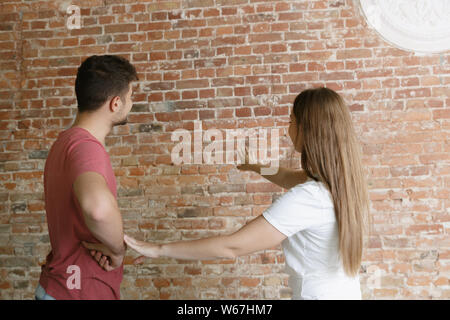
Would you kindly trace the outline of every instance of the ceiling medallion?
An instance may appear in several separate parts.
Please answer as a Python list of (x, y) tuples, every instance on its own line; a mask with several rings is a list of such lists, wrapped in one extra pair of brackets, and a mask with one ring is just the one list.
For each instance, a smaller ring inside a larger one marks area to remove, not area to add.
[(413, 51), (419, 53), (436, 53), (450, 50), (450, 0), (360, 0), (361, 8), (369, 25), (375, 29), (385, 40), (400, 48)]

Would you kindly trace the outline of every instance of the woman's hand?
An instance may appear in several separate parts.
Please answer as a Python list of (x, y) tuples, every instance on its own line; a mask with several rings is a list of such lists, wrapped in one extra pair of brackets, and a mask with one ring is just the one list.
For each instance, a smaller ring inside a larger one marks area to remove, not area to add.
[(160, 252), (161, 248), (160, 245), (158, 245), (151, 243), (134, 239), (134, 238), (124, 235), (124, 240), (127, 245), (142, 255), (134, 260), (133, 264), (140, 264), (144, 261), (145, 257), (156, 258), (160, 257)]
[(126, 249), (126, 244), (125, 249), (122, 254), (114, 254), (108, 247), (103, 244), (99, 243), (89, 243), (82, 241), (84, 247), (90, 250), (90, 254), (105, 271), (111, 271), (121, 266), (122, 264)]
[(245, 151), (240, 148), (237, 149), (238, 157), (243, 163), (238, 165), (237, 164), (237, 169), (241, 170), (242, 171), (253, 171), (259, 173), (259, 164), (256, 163), (255, 158), (252, 154), (250, 154), (248, 149), (246, 145), (245, 150)]

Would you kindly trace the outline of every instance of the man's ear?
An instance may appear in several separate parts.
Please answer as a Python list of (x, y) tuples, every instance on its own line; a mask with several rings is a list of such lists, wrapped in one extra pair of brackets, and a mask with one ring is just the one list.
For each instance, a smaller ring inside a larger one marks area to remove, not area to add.
[(109, 104), (109, 108), (111, 112), (115, 112), (118, 111), (121, 106), (122, 102), (120, 97), (118, 96), (116, 96), (111, 99)]

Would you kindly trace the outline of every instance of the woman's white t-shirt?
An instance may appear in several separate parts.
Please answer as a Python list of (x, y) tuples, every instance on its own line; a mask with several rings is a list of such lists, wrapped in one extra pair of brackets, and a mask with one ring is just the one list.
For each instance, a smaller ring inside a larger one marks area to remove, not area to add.
[(293, 291), (292, 299), (361, 299), (361, 294), (359, 276), (350, 277), (345, 274), (339, 252), (339, 242), (338, 227), (335, 215), (333, 201), (330, 193), (322, 183), (311, 180), (292, 188), (273, 203), (263, 214), (264, 218), (287, 237), (282, 243), (283, 250), (286, 258), (286, 271), (289, 276), (289, 285)]

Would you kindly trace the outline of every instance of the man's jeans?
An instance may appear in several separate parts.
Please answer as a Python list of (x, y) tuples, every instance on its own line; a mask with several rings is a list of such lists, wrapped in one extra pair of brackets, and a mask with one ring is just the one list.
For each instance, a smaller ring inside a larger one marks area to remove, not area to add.
[(46, 293), (45, 289), (39, 284), (36, 290), (35, 291), (35, 299), (38, 300), (56, 300), (56, 299)]

